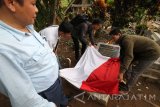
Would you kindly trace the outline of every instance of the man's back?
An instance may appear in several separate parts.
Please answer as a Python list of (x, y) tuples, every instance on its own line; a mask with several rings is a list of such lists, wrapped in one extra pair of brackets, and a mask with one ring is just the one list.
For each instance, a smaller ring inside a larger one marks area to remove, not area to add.
[(75, 26), (74, 30), (76, 31), (79, 36), (87, 36), (85, 35), (91, 31), (91, 23), (87, 21), (87, 22), (80, 23), (79, 25)]
[[(137, 36), (134, 35), (130, 36), (125, 36), (121, 38), (123, 38), (121, 42), (123, 43), (121, 43), (122, 45), (122, 50), (126, 50), (127, 53), (132, 53), (134, 54), (134, 58), (138, 59), (136, 58), (142, 59), (149, 60), (157, 58), (159, 55), (160, 57), (160, 48), (158, 44), (154, 41), (146, 37), (141, 36)], [(125, 53), (124, 54), (125, 56)]]
[(44, 29), (43, 29), (39, 32), (42, 37), (43, 38), (47, 41), (52, 50), (55, 48), (58, 41), (58, 37), (59, 39), (58, 34), (58, 30), (59, 26), (57, 25), (53, 25), (48, 27)]

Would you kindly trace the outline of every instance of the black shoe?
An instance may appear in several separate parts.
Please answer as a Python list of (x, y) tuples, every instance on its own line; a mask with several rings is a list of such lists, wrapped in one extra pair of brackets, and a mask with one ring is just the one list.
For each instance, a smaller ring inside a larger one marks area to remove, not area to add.
[(125, 91), (129, 91), (129, 89), (127, 85), (123, 82), (119, 82), (119, 91), (122, 91), (120, 90)]
[(66, 96), (69, 102), (74, 99), (74, 96)]
[(128, 84), (127, 86), (124, 82), (119, 82), (119, 92), (122, 94), (128, 94), (129, 90)]

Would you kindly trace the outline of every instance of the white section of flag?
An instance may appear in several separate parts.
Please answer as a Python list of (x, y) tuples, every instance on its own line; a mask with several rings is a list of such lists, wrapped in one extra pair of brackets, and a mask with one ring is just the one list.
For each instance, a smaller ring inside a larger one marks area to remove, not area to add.
[(82, 81), (85, 81), (92, 72), (97, 68), (110, 59), (110, 57), (102, 56), (93, 46), (89, 46), (91, 47), (88, 47), (83, 55), (77, 64), (74, 68), (67, 68), (60, 70), (60, 76), (64, 78), (72, 84), (78, 88), (80, 88), (82, 84)]

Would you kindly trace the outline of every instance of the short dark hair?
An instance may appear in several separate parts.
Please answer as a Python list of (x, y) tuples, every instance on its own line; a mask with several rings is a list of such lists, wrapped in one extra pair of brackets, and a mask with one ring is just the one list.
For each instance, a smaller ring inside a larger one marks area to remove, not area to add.
[(110, 31), (109, 35), (118, 35), (116, 34), (121, 33), (120, 29), (116, 27), (112, 27), (111, 31)]
[[(21, 5), (23, 5), (24, 1), (25, 0), (15, 0)], [(0, 6), (1, 8), (4, 3), (4, 0), (0, 0)]]
[(66, 21), (62, 22), (59, 26), (59, 29), (58, 30), (65, 33), (71, 33), (72, 29), (73, 29), (73, 25), (70, 23)]
[(93, 18), (92, 24), (102, 24), (103, 23), (101, 19), (97, 18), (95, 18), (94, 20)]
[(0, 0), (0, 6), (1, 8), (4, 3), (4, 0)]

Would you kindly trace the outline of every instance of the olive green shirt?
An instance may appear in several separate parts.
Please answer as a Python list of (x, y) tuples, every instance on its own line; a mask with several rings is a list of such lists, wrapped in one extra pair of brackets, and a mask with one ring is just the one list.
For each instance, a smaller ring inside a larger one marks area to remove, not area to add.
[(154, 41), (149, 38), (143, 36), (139, 36), (133, 35), (132, 36), (122, 35), (117, 42), (121, 47), (120, 55), (121, 61), (121, 72), (125, 73), (128, 69), (131, 64), (133, 60), (155, 60), (159, 58), (160, 56), (160, 46)]

